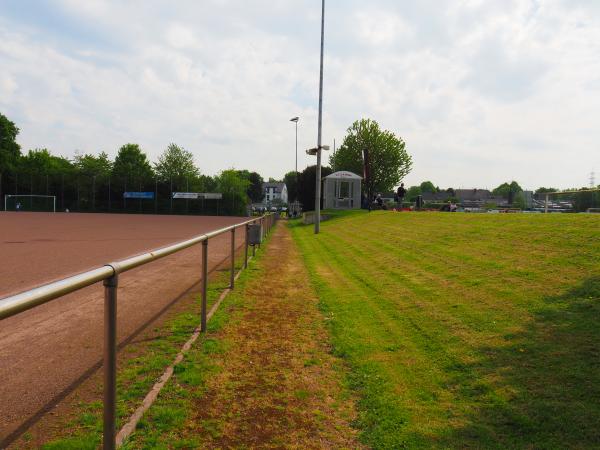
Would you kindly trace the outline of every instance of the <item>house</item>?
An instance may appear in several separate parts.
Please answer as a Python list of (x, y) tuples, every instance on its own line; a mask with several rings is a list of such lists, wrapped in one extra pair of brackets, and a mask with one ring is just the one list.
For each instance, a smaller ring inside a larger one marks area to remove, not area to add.
[(493, 195), (489, 190), (483, 189), (455, 189), (455, 196), (459, 201), (460, 204), (465, 207), (483, 207), (485, 204), (494, 203), (499, 206), (508, 206), (508, 201), (500, 196)]
[(262, 184), (264, 195), (264, 202), (267, 204), (273, 203), (276, 199), (286, 204), (288, 203), (288, 195), (286, 183), (278, 182), (273, 183), (267, 182)]
[(429, 192), (424, 192), (422, 195), (423, 201), (429, 203), (436, 203), (445, 202), (453, 196), (451, 192), (443, 191), (433, 193)]

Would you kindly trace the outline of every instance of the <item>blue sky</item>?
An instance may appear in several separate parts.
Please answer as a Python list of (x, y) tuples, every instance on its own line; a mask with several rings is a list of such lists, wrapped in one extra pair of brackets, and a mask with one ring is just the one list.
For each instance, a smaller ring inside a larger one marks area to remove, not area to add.
[[(316, 144), (320, 1), (212, 0), (198, 1), (0, 1), (0, 110), (21, 128), (19, 140), (24, 150), (43, 146), (62, 156), (103, 150), (114, 156), (122, 143), (138, 142), (154, 161), (171, 141), (191, 150), (202, 173), (212, 174), (229, 167), (253, 169), (266, 176), (280, 177), (294, 167), (294, 129), (288, 118), (299, 115), (299, 167), (314, 163), (302, 150)], [(600, 169), (600, 2), (580, 0), (530, 1), (348, 1), (327, 1), (326, 8), (324, 111), (324, 143), (342, 142), (347, 127), (356, 119), (369, 116), (404, 139), (415, 167), (405, 181), (410, 185), (428, 179), (443, 187), (493, 187), (512, 178), (528, 188), (550, 185), (561, 188), (586, 185), (591, 171)]]

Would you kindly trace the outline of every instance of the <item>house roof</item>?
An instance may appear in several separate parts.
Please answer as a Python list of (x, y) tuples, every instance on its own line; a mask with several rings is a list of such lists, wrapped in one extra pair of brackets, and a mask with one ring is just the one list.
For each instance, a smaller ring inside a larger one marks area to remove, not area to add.
[(361, 179), (363, 178), (351, 172), (347, 171), (339, 171), (331, 174), (323, 178), (330, 179)]
[(283, 189), (286, 188), (286, 184), (282, 182), (275, 183), (265, 182), (262, 185), (263, 191), (264, 191), (269, 188), (274, 188), (275, 193), (276, 192), (283, 192)]
[(441, 191), (441, 192), (432, 193), (430, 192), (426, 192), (422, 194), (423, 200), (426, 201), (443, 201), (448, 199), (453, 196), (452, 195), (451, 193), (445, 191)]
[(469, 201), (486, 200), (491, 197), (491, 191), (484, 189), (455, 189), (455, 197), (463, 201)]

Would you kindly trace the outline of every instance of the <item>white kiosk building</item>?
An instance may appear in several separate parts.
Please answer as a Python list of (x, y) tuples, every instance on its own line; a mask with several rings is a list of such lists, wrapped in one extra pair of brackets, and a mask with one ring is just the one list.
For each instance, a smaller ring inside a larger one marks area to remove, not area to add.
[(351, 172), (345, 171), (338, 171), (324, 178), (323, 195), (323, 203), (324, 209), (359, 209), (361, 206), (361, 177)]

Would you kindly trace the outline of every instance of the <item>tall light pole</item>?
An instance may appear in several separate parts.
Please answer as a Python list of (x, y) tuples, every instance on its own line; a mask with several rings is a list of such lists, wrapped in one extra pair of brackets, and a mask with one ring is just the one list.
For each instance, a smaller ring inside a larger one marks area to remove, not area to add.
[(314, 233), (318, 234), (320, 230), (320, 208), (321, 186), (321, 162), (322, 140), (322, 105), (323, 83), (323, 64), (324, 42), (324, 20), (325, 0), (322, 0), (321, 34), (320, 59), (320, 70), (319, 93), (318, 129), (317, 152), (316, 184), (315, 201), (315, 222)]
[(298, 146), (298, 142), (297, 138), (298, 134), (298, 125), (299, 117), (294, 117), (290, 119), (291, 122), (295, 122), (295, 148), (296, 152), (295, 157), (295, 168), (296, 174), (298, 171), (297, 165), (298, 159), (298, 152), (297, 154)]
[(298, 159), (298, 126), (299, 116), (298, 118), (297, 116), (290, 119), (291, 122), (295, 122), (295, 162), (296, 194), (296, 201), (298, 201), (299, 192), (298, 179), (298, 165), (297, 167)]

